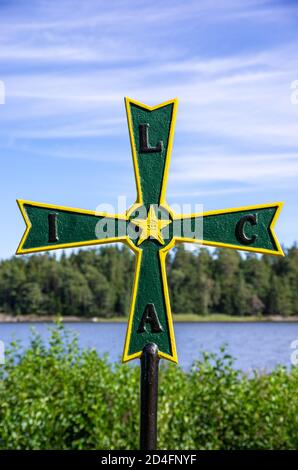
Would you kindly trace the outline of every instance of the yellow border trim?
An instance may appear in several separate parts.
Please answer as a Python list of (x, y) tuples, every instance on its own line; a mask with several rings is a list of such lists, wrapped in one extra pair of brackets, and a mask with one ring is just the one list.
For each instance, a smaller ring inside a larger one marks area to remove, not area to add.
[[(25, 200), (17, 200), (17, 202), (25, 222), (26, 228), (18, 248), (16, 254), (26, 254), (44, 251), (74, 247), (89, 246), (99, 244), (122, 242), (132, 249), (136, 256), (135, 272), (131, 299), (129, 317), (123, 354), (122, 361), (126, 362), (141, 356), (142, 351), (131, 355), (128, 354), (132, 330), (135, 305), (138, 288), (139, 276), (141, 264), (142, 250), (135, 245), (128, 236), (112, 238), (100, 240), (96, 240), (85, 242), (79, 242), (56, 245), (52, 247), (47, 246), (30, 249), (22, 249), (32, 226), (24, 206), (26, 204), (37, 207), (41, 207), (71, 212), (96, 216), (103, 216), (113, 218), (117, 218), (121, 220), (129, 220), (130, 213), (142, 204), (135, 204), (124, 214), (115, 214), (101, 213), (94, 211), (87, 210), (49, 204), (41, 203)], [(159, 251), (160, 263), (162, 277), (164, 300), (165, 301), (166, 315), (169, 332), (172, 356), (159, 351), (159, 357), (169, 360), (175, 363), (178, 362), (171, 311), (167, 281), (165, 260), (167, 252), (174, 246), (173, 239), (171, 243)], [(169, 212), (172, 214), (171, 208), (168, 208)]]
[(132, 99), (126, 97), (125, 102), (134, 170), (137, 193), (137, 197), (135, 203), (127, 210), (125, 214), (116, 214), (100, 213), (93, 211), (77, 209), (22, 200), (16, 200), (25, 222), (26, 228), (16, 253), (22, 254), (74, 247), (88, 246), (92, 245), (117, 242), (122, 242), (129, 246), (136, 255), (135, 273), (132, 292), (129, 317), (122, 360), (124, 362), (140, 357), (143, 351), (130, 355), (128, 353), (131, 336), (135, 305), (138, 288), (139, 276), (141, 264), (142, 250), (135, 245), (128, 236), (111, 238), (100, 240), (94, 240), (86, 242), (56, 245), (52, 247), (40, 247), (35, 249), (25, 250), (23, 246), (31, 228), (31, 224), (27, 214), (24, 208), (24, 204), (29, 204), (38, 207), (42, 207), (97, 216), (102, 216), (124, 220), (128, 220), (132, 212), (144, 203), (143, 202), (139, 170), (137, 162), (137, 154), (133, 132), (130, 105), (133, 104), (147, 110), (152, 111), (173, 103), (173, 108), (167, 149), (159, 203), (161, 207), (162, 205), (171, 215), (174, 221), (185, 218), (214, 215), (258, 209), (269, 207), (277, 207), (277, 210), (273, 218), (269, 228), (277, 248), (277, 251), (247, 247), (204, 240), (197, 240), (190, 238), (174, 237), (168, 245), (159, 251), (160, 262), (167, 319), (169, 330), (172, 355), (159, 352), (159, 356), (174, 362), (178, 362), (171, 311), (168, 288), (165, 262), (167, 253), (174, 247), (176, 243), (186, 242), (197, 243), (204, 245), (229, 248), (260, 253), (285, 256), (273, 229), (280, 213), (283, 203), (279, 202), (270, 204), (263, 204), (230, 209), (218, 210), (184, 215), (174, 214), (166, 201), (166, 191), (170, 159), (172, 149), (178, 102), (176, 98), (152, 107)]
[[(153, 111), (171, 104), (173, 105), (169, 135), (167, 150), (165, 158), (165, 165), (162, 180), (161, 191), (159, 201), (159, 205), (165, 207), (171, 215), (173, 213), (166, 202), (165, 195), (166, 191), (169, 167), (174, 135), (178, 102), (177, 98), (164, 102), (155, 106), (150, 106), (127, 97), (125, 97), (125, 103), (133, 163), (137, 193), (137, 197), (135, 203), (128, 209), (127, 214), (128, 218), (135, 210), (143, 204), (140, 176), (139, 171), (137, 157), (137, 151), (133, 131), (133, 127), (130, 106), (132, 104), (149, 111)], [(163, 285), (163, 293), (165, 301), (166, 313), (169, 332), (172, 355), (168, 355), (159, 351), (159, 357), (164, 358), (177, 364), (178, 360), (174, 332), (167, 281), (165, 261), (168, 251), (175, 245), (171, 243), (159, 251), (161, 272)], [(142, 250), (133, 245), (133, 250), (136, 254), (136, 264), (130, 310), (122, 360), (124, 362), (140, 357), (143, 351), (130, 355), (128, 353), (132, 330), (135, 304), (141, 264)]]
[(277, 250), (271, 250), (267, 249), (257, 248), (246, 246), (242, 247), (238, 245), (210, 241), (202, 239), (203, 240), (189, 238), (179, 237), (174, 237), (175, 242), (186, 243), (197, 243), (203, 245), (215, 247), (222, 247), (244, 251), (247, 251), (265, 254), (269, 254), (277, 256), (284, 256), (284, 254), (276, 235), (274, 231), (274, 227), (279, 216), (281, 210), (283, 206), (283, 202), (274, 202), (276, 203), (271, 203), (255, 205), (251, 206), (244, 206), (237, 208), (233, 208), (220, 210), (216, 210), (197, 213), (189, 214), (184, 215), (174, 214), (173, 220), (178, 220), (190, 218), (201, 217), (205, 217), (215, 215), (219, 215), (238, 212), (247, 211), (252, 211), (257, 209), (272, 208), (278, 207), (276, 211), (269, 227), (270, 233), (276, 245)]
[[(166, 315), (169, 331), (170, 342), (172, 354), (169, 355), (160, 351), (158, 353), (159, 357), (169, 360), (178, 364), (178, 360), (176, 346), (174, 333), (173, 322), (171, 311), (166, 272), (166, 266), (165, 262), (167, 253), (175, 244), (171, 242), (167, 246), (159, 251), (159, 255), (162, 278), (163, 291), (166, 311)], [(134, 245), (133, 246), (133, 250), (136, 254), (135, 274), (134, 278), (131, 301), (130, 310), (126, 334), (122, 359), (122, 362), (126, 362), (141, 357), (142, 351), (132, 354), (128, 353), (131, 338), (136, 298), (138, 290), (139, 275), (141, 266), (142, 250)]]

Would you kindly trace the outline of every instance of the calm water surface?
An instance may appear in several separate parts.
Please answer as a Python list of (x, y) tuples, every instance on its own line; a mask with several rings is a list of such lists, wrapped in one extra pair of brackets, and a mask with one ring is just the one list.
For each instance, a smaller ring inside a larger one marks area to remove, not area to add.
[[(186, 369), (199, 357), (201, 351), (218, 352), (221, 345), (227, 344), (227, 350), (236, 359), (235, 366), (247, 372), (255, 368), (268, 371), (280, 363), (290, 368), (292, 351), (291, 344), (294, 340), (298, 340), (298, 323), (176, 323), (175, 331), (179, 362), (182, 367)], [(111, 361), (118, 361), (121, 356), (126, 332), (126, 323), (68, 323), (67, 328), (79, 334), (79, 346), (95, 348), (101, 354), (108, 352)], [(48, 328), (52, 325), (37, 323), (9, 323), (0, 325), (0, 340), (7, 344), (14, 338), (20, 339), (25, 346), (29, 343), (30, 329), (33, 325), (46, 341), (49, 336)]]

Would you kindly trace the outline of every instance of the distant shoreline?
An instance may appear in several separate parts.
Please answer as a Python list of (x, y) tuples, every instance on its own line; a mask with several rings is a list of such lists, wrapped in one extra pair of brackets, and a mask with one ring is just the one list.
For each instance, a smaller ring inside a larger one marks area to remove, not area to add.
[[(235, 316), (223, 314), (210, 314), (205, 316), (193, 314), (173, 314), (173, 318), (174, 322), (186, 322), (190, 323), (192, 322), (199, 323), (212, 322), (217, 323), (221, 322), (232, 323), (245, 323), (258, 322), (262, 323), (273, 322), (275, 323), (280, 322), (298, 322), (298, 315), (285, 317), (278, 315), (270, 315), (262, 317), (252, 316)], [(53, 316), (45, 315), (41, 316), (32, 314), (15, 316), (1, 313), (0, 316), (0, 324), (9, 323), (53, 323), (60, 321), (63, 323), (126, 323), (128, 319), (127, 317), (114, 317), (108, 318), (94, 317), (90, 318), (73, 316)]]

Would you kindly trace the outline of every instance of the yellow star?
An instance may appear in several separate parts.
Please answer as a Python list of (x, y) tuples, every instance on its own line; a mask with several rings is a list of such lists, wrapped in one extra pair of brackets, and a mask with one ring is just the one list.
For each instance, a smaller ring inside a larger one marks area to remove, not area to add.
[(161, 220), (157, 218), (155, 211), (152, 205), (151, 205), (146, 219), (135, 219), (130, 221), (141, 229), (141, 233), (137, 244), (139, 245), (145, 240), (150, 237), (158, 240), (160, 244), (164, 245), (165, 243), (160, 231), (172, 222), (169, 220)]

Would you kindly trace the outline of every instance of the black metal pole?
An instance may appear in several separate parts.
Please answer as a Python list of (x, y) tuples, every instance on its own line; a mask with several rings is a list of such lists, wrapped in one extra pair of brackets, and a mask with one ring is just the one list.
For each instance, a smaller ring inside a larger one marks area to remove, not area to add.
[(157, 413), (158, 391), (158, 371), (159, 363), (158, 348), (156, 344), (152, 343), (149, 343), (144, 346), (141, 358), (141, 376), (140, 385), (141, 389), (140, 416), (140, 450), (155, 450), (157, 445)]

